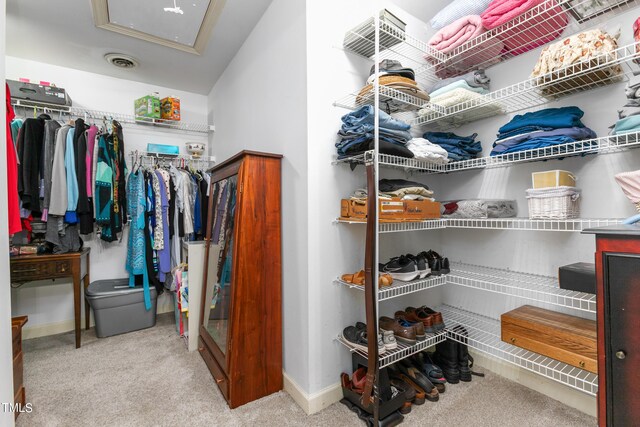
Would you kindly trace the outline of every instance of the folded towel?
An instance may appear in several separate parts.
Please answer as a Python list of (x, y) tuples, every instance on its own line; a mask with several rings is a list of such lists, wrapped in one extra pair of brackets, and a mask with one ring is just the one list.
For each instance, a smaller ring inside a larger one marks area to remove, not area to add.
[(430, 93), (430, 99), (435, 103), (432, 98), (435, 98), (457, 89), (461, 89), (480, 94), (484, 94), (488, 93), (488, 90), (482, 87), (473, 87), (468, 84), (465, 80), (458, 80), (446, 86), (440, 88)]
[(434, 84), (428, 91), (431, 93), (437, 90), (457, 81), (462, 80), (466, 81), (468, 85), (475, 88), (480, 87), (488, 90), (490, 89), (489, 85), (491, 80), (485, 73), (486, 70), (480, 69), (472, 71), (460, 76), (456, 77), (449, 78), (441, 80)]
[(440, 30), (428, 41), (428, 45), (443, 53), (449, 53), (459, 46), (485, 32), (485, 30), (482, 26), (482, 22), (479, 15), (468, 15), (457, 20)]
[(551, 108), (526, 113), (521, 115), (516, 115), (511, 121), (504, 125), (499, 130), (500, 134), (518, 129), (525, 126), (534, 126), (547, 127), (555, 129), (559, 128), (580, 127), (584, 127), (584, 124), (579, 120), (583, 117), (584, 113), (581, 109), (575, 106), (569, 106), (571, 107)]
[(615, 125), (612, 133), (615, 135), (633, 132), (640, 132), (640, 115), (634, 115), (622, 119), (617, 121)]
[(531, 18), (512, 26), (509, 30), (500, 33), (496, 36), (503, 41), (505, 49), (510, 55), (518, 55), (543, 45), (559, 37), (569, 21), (565, 11), (555, 0), (493, 0), (484, 12), (480, 15), (482, 19), (482, 25), (488, 30), (501, 26), (522, 14), (535, 7), (540, 6)]
[(465, 16), (472, 15), (478, 15), (485, 10), (491, 1), (492, 0), (455, 0), (442, 9), (430, 20), (431, 27), (436, 30), (438, 30)]

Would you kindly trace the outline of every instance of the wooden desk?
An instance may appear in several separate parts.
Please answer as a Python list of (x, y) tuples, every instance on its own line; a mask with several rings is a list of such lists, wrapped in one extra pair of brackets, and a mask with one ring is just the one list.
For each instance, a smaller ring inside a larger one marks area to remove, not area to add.
[[(27, 316), (12, 317), (12, 337), (13, 359), (13, 372), (14, 394), (14, 404), (20, 404), (23, 408), (26, 403), (26, 398), (25, 389), (23, 381), (24, 377), (23, 370), (23, 362), (22, 341), (21, 332), (24, 325), (28, 320)], [(15, 418), (17, 418), (21, 411), (15, 411)]]
[[(82, 295), (81, 282), (84, 281), (85, 292), (90, 282), (90, 248), (85, 248), (80, 252), (73, 252), (62, 254), (30, 255), (23, 255), (11, 257), (10, 261), (11, 279), (11, 284), (17, 284), (40, 280), (46, 280), (71, 277), (73, 279), (75, 334), (76, 349), (81, 347), (81, 299)], [(86, 329), (90, 328), (90, 308), (88, 302), (85, 298), (85, 317)]]

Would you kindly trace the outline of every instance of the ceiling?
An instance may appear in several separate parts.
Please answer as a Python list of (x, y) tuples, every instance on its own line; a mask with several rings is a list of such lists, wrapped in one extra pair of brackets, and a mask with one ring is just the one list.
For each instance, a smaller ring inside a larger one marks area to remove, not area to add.
[[(8, 55), (120, 78), (148, 83), (201, 94), (208, 94), (215, 83), (246, 39), (272, 0), (227, 1), (213, 30), (208, 44), (200, 56), (98, 28), (94, 24), (90, 1), (7, 0), (6, 51)], [(140, 64), (137, 68), (129, 70), (116, 68), (104, 60), (104, 55), (113, 52), (124, 53), (137, 59)], [(135, 25), (141, 28), (152, 28), (155, 23), (152, 14), (138, 14)], [(207, 3), (202, 1), (178, 0), (177, 4), (186, 12), (175, 17), (184, 17), (189, 7), (196, 9), (192, 4)], [(173, 0), (152, 0), (156, 8), (173, 7)], [(185, 36), (197, 33), (197, 27), (191, 31), (183, 28), (178, 31)]]

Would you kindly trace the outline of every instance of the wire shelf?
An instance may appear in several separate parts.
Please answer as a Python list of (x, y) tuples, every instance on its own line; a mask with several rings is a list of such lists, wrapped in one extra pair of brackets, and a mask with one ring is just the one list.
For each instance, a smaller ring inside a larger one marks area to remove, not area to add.
[(144, 125), (189, 132), (202, 133), (208, 133), (215, 130), (214, 126), (206, 124), (177, 121), (139, 117), (132, 115), (96, 110), (92, 110), (75, 107), (67, 107), (54, 104), (39, 103), (35, 102), (16, 99), (12, 99), (12, 104), (14, 107), (21, 108), (28, 110), (38, 110), (47, 113), (55, 113), (61, 118), (76, 117), (101, 121), (107, 121), (116, 120), (122, 124), (129, 124)]
[[(420, 109), (426, 102), (424, 99), (417, 97), (384, 85), (379, 85), (379, 102), (382, 109), (396, 113), (408, 112)], [(369, 91), (363, 94), (359, 93), (352, 93), (334, 102), (334, 106), (355, 110), (365, 105), (373, 105), (375, 102), (375, 89), (372, 87)], [(439, 111), (444, 115), (445, 111), (441, 107), (437, 106), (437, 111)], [(410, 119), (413, 120), (414, 115), (410, 114)], [(395, 115), (396, 118), (402, 119), (402, 117)]]
[(592, 313), (596, 313), (596, 298), (595, 294), (582, 293), (558, 288), (558, 278), (539, 275), (515, 272), (513, 271), (460, 263), (451, 263), (451, 274), (446, 276), (448, 283), (521, 298)]
[[(500, 321), (446, 305), (435, 309), (441, 312), (447, 327), (447, 333), (449, 337), (459, 342), (465, 343), (471, 348), (488, 355), (508, 362), (545, 377), (591, 395), (595, 396), (598, 389), (597, 381), (598, 375), (566, 364), (530, 351), (519, 348), (501, 341)], [(457, 325), (463, 326), (468, 331), (468, 336), (461, 335), (452, 330)]]
[(625, 12), (639, 5), (638, 0), (621, 0), (597, 13), (585, 17), (585, 8), (594, 3), (592, 0), (546, 0), (541, 3), (500, 26), (485, 32), (477, 37), (472, 39), (444, 55), (440, 52), (436, 55), (430, 57), (430, 51), (425, 52), (429, 65), (420, 69), (420, 73), (431, 79), (432, 74), (442, 78), (458, 76), (475, 69), (484, 68), (512, 58), (533, 48), (560, 38), (563, 28), (567, 27), (563, 34), (572, 34), (580, 30), (584, 21), (591, 26), (613, 15)]
[[(425, 63), (425, 57), (434, 58), (439, 62), (446, 60), (445, 55), (432, 48), (425, 42), (415, 38), (393, 25), (381, 20), (379, 24), (380, 35), (379, 52), (379, 60), (390, 59), (400, 60), (403, 66), (413, 67), (417, 78), (426, 82), (435, 82), (437, 78), (429, 69), (429, 64)], [(346, 50), (371, 60), (375, 60), (375, 22), (373, 17), (345, 33), (343, 46)]]
[[(440, 276), (432, 276), (422, 279), (406, 282), (396, 280), (391, 286), (380, 287), (378, 293), (378, 301), (382, 301), (436, 287), (444, 285), (447, 281), (445, 274)], [(344, 281), (339, 278), (335, 279), (335, 283), (352, 288), (364, 291), (364, 286), (360, 285), (355, 285)]]
[(470, 219), (446, 218), (446, 228), (470, 228), (477, 229), (535, 231), (548, 231), (579, 232), (585, 229), (620, 224), (624, 219), (589, 219), (583, 218), (558, 220), (548, 219), (511, 218), (487, 219)]
[[(379, 367), (380, 369), (390, 365), (436, 345), (437, 344), (446, 340), (446, 332), (441, 332), (437, 334), (427, 334), (426, 340), (418, 341), (412, 345), (406, 344), (399, 341), (397, 343), (397, 348), (392, 350), (387, 350), (381, 355), (379, 355)], [(340, 334), (336, 339), (352, 352), (357, 352), (365, 358), (367, 358), (367, 352), (355, 348)]]
[(637, 57), (635, 49), (638, 43), (633, 43), (596, 57), (589, 61), (568, 66), (540, 77), (532, 77), (525, 81), (482, 95), (475, 99), (447, 107), (445, 113), (431, 111), (413, 120), (412, 124), (418, 126), (430, 125), (442, 128), (447, 128), (460, 125), (501, 113), (509, 113), (540, 106), (548, 103), (561, 97), (622, 81), (640, 70), (638, 66), (631, 61)]

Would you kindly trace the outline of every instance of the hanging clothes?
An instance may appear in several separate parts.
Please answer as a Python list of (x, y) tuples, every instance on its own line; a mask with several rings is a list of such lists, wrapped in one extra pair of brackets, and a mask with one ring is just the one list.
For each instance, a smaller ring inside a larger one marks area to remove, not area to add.
[(26, 119), (19, 133), (18, 144), (17, 142), (18, 156), (20, 163), (18, 167), (18, 190), (23, 208), (36, 212), (40, 212), (40, 180), (43, 174), (42, 152), (43, 148), (45, 116), (41, 115), (40, 117)]
[(71, 128), (69, 125), (64, 125), (56, 131), (55, 138), (54, 152), (51, 177), (51, 188), (49, 198), (48, 215), (64, 216), (67, 209), (68, 199), (66, 170), (65, 165), (65, 153), (67, 136)]
[(79, 224), (79, 230), (80, 234), (89, 234), (93, 232), (93, 216), (92, 207), (87, 192), (87, 165), (86, 161), (87, 155), (87, 145), (86, 132), (88, 127), (85, 123), (83, 119), (77, 119), (75, 123), (75, 128), (74, 141), (77, 184), (78, 186), (78, 201), (76, 211)]
[(64, 163), (66, 172), (67, 194), (67, 206), (65, 214), (65, 223), (74, 224), (78, 222), (76, 211), (79, 196), (78, 185), (76, 174), (76, 163), (74, 142), (75, 128), (71, 127), (67, 135), (65, 153), (65, 159)]
[(135, 287), (135, 276), (142, 275), (143, 291), (146, 310), (151, 310), (151, 305), (148, 270), (146, 265), (145, 242), (145, 208), (146, 204), (144, 175), (139, 171), (130, 173), (127, 185), (127, 191), (129, 194), (127, 211), (132, 221), (129, 232), (126, 264), (126, 268), (129, 273), (129, 287)]
[(45, 122), (44, 135), (44, 197), (42, 203), (43, 207), (41, 221), (47, 221), (49, 207), (50, 203), (52, 187), (52, 181), (53, 165), (55, 150), (56, 135), (61, 126), (57, 121), (50, 120)]
[(12, 121), (15, 117), (15, 113), (11, 104), (11, 96), (8, 84), (5, 84), (6, 90), (6, 144), (7, 174), (8, 218), (8, 231), (10, 235), (20, 232), (22, 228), (20, 213), (18, 186), (18, 161), (16, 148), (14, 144), (15, 139), (12, 132)]
[(167, 186), (160, 171), (156, 170), (156, 177), (160, 188), (159, 197), (156, 201), (156, 206), (160, 206), (161, 210), (161, 216), (160, 220), (163, 230), (163, 244), (161, 249), (157, 251), (158, 259), (158, 267), (159, 279), (161, 282), (165, 282), (167, 273), (171, 272), (170, 252), (168, 224), (168, 215), (169, 203), (167, 190)]

